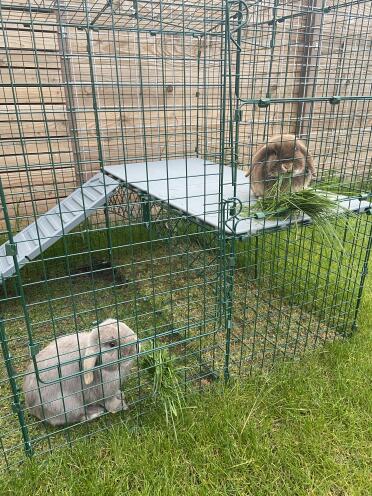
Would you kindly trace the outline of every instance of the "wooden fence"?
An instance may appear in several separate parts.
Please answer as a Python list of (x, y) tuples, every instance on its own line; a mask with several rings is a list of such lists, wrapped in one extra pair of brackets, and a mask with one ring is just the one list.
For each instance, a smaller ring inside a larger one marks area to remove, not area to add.
[[(222, 83), (221, 46), (218, 37), (205, 38), (131, 31), (89, 30), (89, 34), (73, 26), (84, 14), (77, 9), (74, 16), (54, 9), (51, 2), (27, 2), (17, 1), (18, 11), (1, 8), (0, 56), (0, 174), (10, 214), (19, 221), (42, 213), (95, 172), (100, 166), (151, 159), (199, 154), (213, 158), (219, 154)], [(267, 23), (272, 17), (272, 2), (262, 2), (262, 6), (251, 13), (241, 41), (240, 97), (291, 97), (365, 94), (372, 85), (371, 41), (366, 16), (359, 5), (352, 5), (333, 15), (305, 14), (275, 25), (275, 48), (272, 47), (273, 25)], [(334, 168), (351, 175), (363, 172), (368, 167), (371, 117), (368, 101), (351, 101), (332, 106), (327, 102), (274, 104), (264, 109), (251, 106), (244, 106), (240, 131), (240, 165), (247, 165), (255, 148), (269, 135), (279, 132), (295, 132), (307, 139), (320, 169)], [(296, 11), (304, 13), (317, 5), (317, 0), (283, 1), (277, 12), (278, 17)], [(231, 71), (236, 70), (234, 58)]]

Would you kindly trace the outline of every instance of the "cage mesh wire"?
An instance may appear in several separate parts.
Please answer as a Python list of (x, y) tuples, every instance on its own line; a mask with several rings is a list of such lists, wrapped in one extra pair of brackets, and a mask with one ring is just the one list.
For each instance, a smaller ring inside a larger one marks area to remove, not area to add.
[[(370, 220), (363, 214), (333, 221), (344, 247), (331, 246), (315, 227), (303, 224), (293, 228), (267, 230), (265, 218), (261, 234), (238, 236), (225, 231), (224, 215), (234, 203), (208, 198), (202, 185), (214, 179), (206, 174), (206, 161), (214, 162), (222, 180), (224, 164), (232, 168), (226, 179), (236, 187), (236, 170), (247, 168), (254, 153), (271, 135), (291, 133), (304, 140), (315, 158), (318, 188), (331, 183), (335, 193), (347, 193), (352, 201), (370, 198), (371, 1), (325, 2), (319, 0), (223, 2), (219, 0), (178, 2), (100, 1), (2, 2), (0, 8), (0, 115), (1, 241), (22, 250), (27, 243), (13, 237), (44, 214), (50, 230), (56, 218), (47, 212), (56, 205), (59, 218), (67, 225), (80, 211), (85, 214), (70, 232), (63, 230), (37, 258), (24, 259), (11, 276), (2, 278), (0, 385), (0, 466), (11, 467), (29, 454), (51, 451), (108, 427), (119, 418), (138, 418), (151, 407), (151, 381), (140, 365), (143, 356), (137, 356), (123, 386), (130, 413), (113, 415), (106, 412), (99, 420), (52, 428), (30, 414), (22, 394), (22, 385), (30, 358), (49, 343), (69, 333), (87, 332), (108, 317), (126, 322), (142, 342), (169, 350), (170, 360), (179, 368), (184, 392), (205, 387), (216, 378), (243, 375), (272, 366), (276, 361), (293, 359), (324, 343), (350, 335), (356, 327), (356, 319), (371, 245)], [(161, 200), (142, 191), (137, 184), (119, 180), (117, 189), (109, 194), (106, 174), (101, 189), (85, 186), (87, 181), (110, 166), (156, 161), (201, 158), (200, 182), (205, 211), (218, 213), (219, 223), (213, 226), (189, 212), (195, 198), (186, 189), (184, 210), (171, 206), (172, 182), (167, 174), (167, 198)], [(34, 248), (44, 246), (49, 231), (42, 225), (34, 231)], [(80, 202), (65, 212), (60, 201), (78, 190)], [(99, 192), (104, 201), (93, 209), (90, 203)], [(43, 401), (48, 421), (48, 401)]]

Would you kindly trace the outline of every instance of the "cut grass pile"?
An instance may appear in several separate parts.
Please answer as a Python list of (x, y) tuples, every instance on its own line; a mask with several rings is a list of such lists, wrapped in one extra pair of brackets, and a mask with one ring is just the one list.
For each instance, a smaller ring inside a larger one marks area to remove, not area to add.
[[(340, 224), (340, 217), (344, 223), (348, 217), (355, 215), (339, 203), (337, 195), (331, 192), (333, 190), (323, 191), (310, 188), (299, 191), (291, 191), (289, 185), (287, 176), (282, 174), (271, 189), (267, 191), (264, 197), (259, 199), (251, 206), (243, 207), (241, 217), (258, 216), (264, 216), (265, 219), (292, 219), (295, 225), (306, 216), (310, 218), (315, 227), (320, 231), (329, 245), (331, 246), (336, 242), (341, 250), (343, 247), (342, 238), (339, 237), (337, 228), (335, 226), (335, 220), (338, 216), (338, 224)], [(330, 184), (327, 185), (331, 188)]]

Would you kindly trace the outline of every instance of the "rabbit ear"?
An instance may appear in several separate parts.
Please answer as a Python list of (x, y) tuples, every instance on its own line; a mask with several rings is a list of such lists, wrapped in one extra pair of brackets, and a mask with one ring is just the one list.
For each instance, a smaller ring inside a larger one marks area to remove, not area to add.
[(306, 164), (307, 168), (312, 174), (315, 178), (316, 174), (315, 170), (314, 161), (312, 155), (306, 147), (302, 141), (298, 140), (296, 143), (296, 149), (303, 155), (306, 160)]
[(274, 143), (266, 143), (268, 144), (264, 144), (257, 150), (252, 159), (252, 164), (248, 171), (244, 174), (247, 178), (252, 172), (255, 167), (267, 161), (267, 157), (272, 154), (276, 153), (276, 148)]
[(260, 162), (264, 162), (267, 161), (268, 156), (273, 154), (277, 154), (277, 145), (278, 144), (269, 142), (269, 143), (262, 145), (258, 150), (253, 157), (253, 166)]
[(89, 355), (83, 359), (84, 382), (87, 386), (93, 382), (94, 374), (92, 370), (91, 370), (95, 365), (97, 361), (99, 355), (100, 349), (96, 342), (97, 338), (97, 332), (95, 328), (90, 333), (88, 340), (87, 347), (85, 351), (85, 355)]

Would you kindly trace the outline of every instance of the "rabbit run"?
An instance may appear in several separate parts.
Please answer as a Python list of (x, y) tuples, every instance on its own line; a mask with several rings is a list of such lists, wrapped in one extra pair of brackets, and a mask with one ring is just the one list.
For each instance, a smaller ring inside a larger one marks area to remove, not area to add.
[[(24, 381), (25, 404), (31, 414), (40, 419), (54, 426), (69, 424), (91, 420), (102, 415), (106, 411), (113, 413), (128, 409), (120, 386), (129, 374), (134, 361), (134, 356), (139, 353), (140, 347), (137, 336), (125, 323), (111, 319), (107, 319), (89, 332), (75, 333), (56, 339), (37, 354), (36, 359), (38, 373), (36, 375), (33, 362), (29, 365)], [(133, 357), (120, 362), (124, 357)]]

